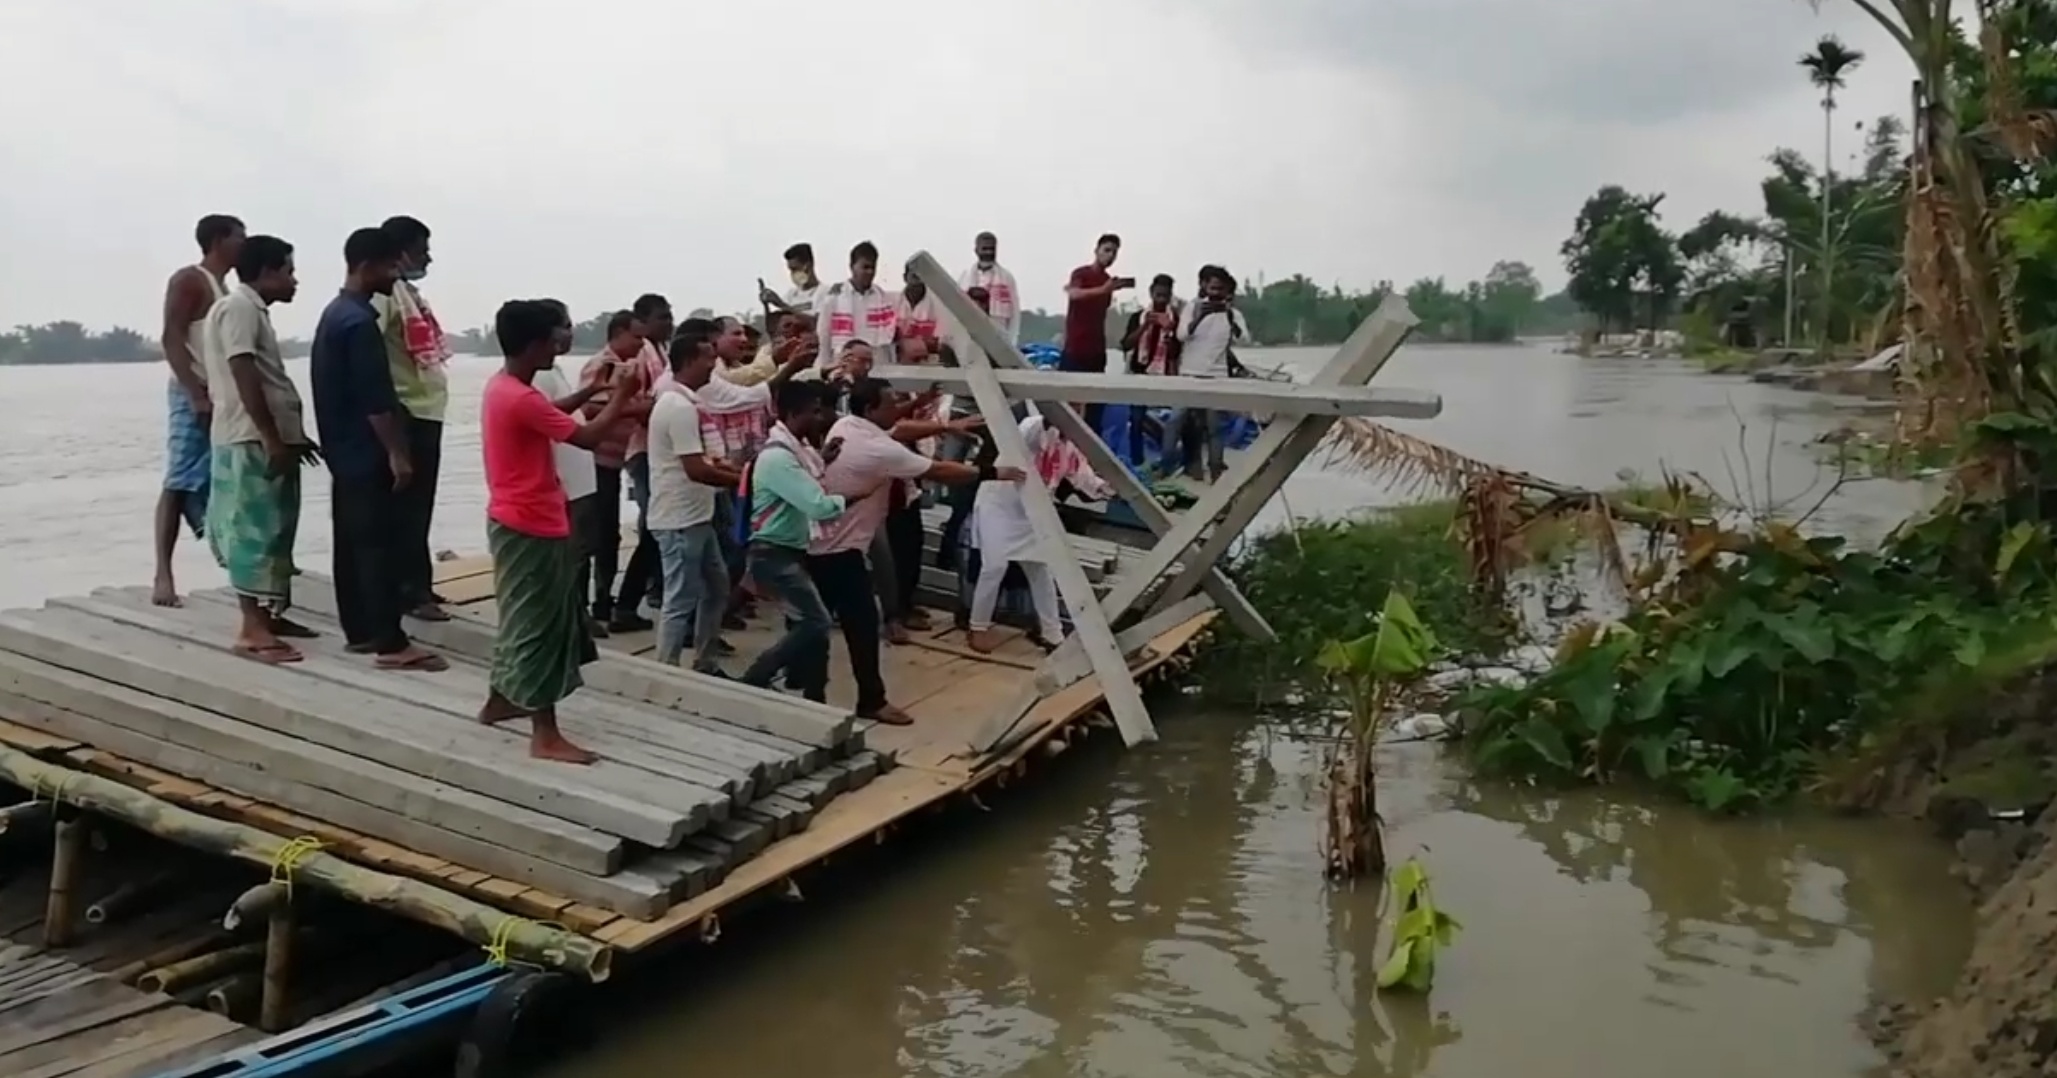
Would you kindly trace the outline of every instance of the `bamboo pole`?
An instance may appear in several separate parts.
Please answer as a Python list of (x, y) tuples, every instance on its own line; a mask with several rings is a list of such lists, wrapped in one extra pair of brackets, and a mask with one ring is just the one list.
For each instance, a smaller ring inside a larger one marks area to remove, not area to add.
[(53, 806), (51, 802), (39, 800), (10, 805), (0, 809), (0, 836), (20, 832), (24, 833), (45, 825), (51, 820)]
[(273, 902), (270, 907), (264, 951), (259, 1026), (266, 1033), (279, 1033), (288, 1028), (288, 996), (294, 937), (291, 897), (289, 892), (283, 900)]
[[(262, 979), (259, 974), (245, 973), (230, 978), (210, 990), (205, 996), (205, 1007), (211, 1012), (241, 1022), (240, 1015), (247, 1014), (252, 1003), (258, 999)], [(273, 1031), (265, 1027), (267, 1032)]]
[(222, 920), (222, 928), (232, 932), (260, 918), (268, 918), (274, 909), (285, 902), (289, 894), (285, 884), (268, 882), (251, 888), (234, 901)]
[(142, 975), (154, 969), (173, 964), (221, 948), (231, 941), (226, 933), (210, 932), (205, 934), (177, 942), (118, 968), (109, 974), (112, 980), (125, 985), (132, 985)]
[(54, 850), (43, 929), (43, 942), (46, 949), (59, 949), (69, 945), (75, 926), (75, 902), (89, 828), (86, 820), (74, 813), (61, 814), (55, 826)]
[(118, 919), (124, 914), (132, 911), (165, 888), (173, 880), (173, 873), (163, 872), (121, 885), (86, 908), (85, 919), (88, 924), (99, 925)]
[[(459, 935), (511, 959), (577, 975), (597, 984), (610, 976), (614, 949), (587, 937), (523, 919), (420, 882), (370, 870), (315, 849), (292, 864), (293, 881), (325, 889), (362, 904), (398, 914)], [(50, 764), (10, 748), (0, 747), (0, 778), (28, 789), (62, 789), (64, 801), (120, 820), (152, 834), (189, 847), (272, 868), (290, 846), (289, 840), (240, 824), (209, 818), (174, 806), (117, 782)]]
[(265, 944), (251, 943), (238, 945), (194, 957), (149, 971), (138, 978), (136, 988), (147, 993), (175, 993), (184, 988), (241, 971), (262, 961)]

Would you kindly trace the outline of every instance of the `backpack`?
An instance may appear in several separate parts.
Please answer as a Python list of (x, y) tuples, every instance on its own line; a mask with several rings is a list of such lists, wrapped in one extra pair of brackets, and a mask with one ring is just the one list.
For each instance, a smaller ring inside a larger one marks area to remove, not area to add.
[(777, 442), (768, 442), (759, 449), (757, 455), (742, 471), (737, 493), (738, 510), (734, 519), (735, 538), (738, 545), (746, 545), (754, 533), (767, 523), (775, 508), (768, 509), (760, 516), (756, 511), (753, 502), (754, 471), (756, 463), (763, 458), (764, 454), (774, 449), (790, 453), (792, 448)]

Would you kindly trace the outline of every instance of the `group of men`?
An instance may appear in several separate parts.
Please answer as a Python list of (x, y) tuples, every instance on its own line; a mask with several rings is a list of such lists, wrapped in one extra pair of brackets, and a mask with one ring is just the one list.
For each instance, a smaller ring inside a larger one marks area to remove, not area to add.
[(276, 236), (250, 235), (236, 217), (210, 214), (195, 226), (201, 260), (172, 274), (166, 288), (162, 345), (170, 370), (167, 475), (156, 513), (154, 602), (180, 606), (171, 558), (182, 522), (206, 542), (228, 573), (243, 614), (235, 652), (265, 663), (292, 663), (304, 658), (290, 640), (312, 638), (313, 631), (289, 618), (303, 466), (324, 461), (331, 474), (339, 613), (351, 650), (374, 655), (381, 666), (437, 669), (447, 664), (411, 643), (401, 626), (402, 614), (439, 621), (448, 617), (433, 589), (429, 543), (448, 390), (443, 332), (415, 285), (430, 266), (430, 230), (414, 217), (398, 216), (350, 235), (345, 252), (349, 273), (316, 332), (311, 372), (318, 446), (303, 401), (286, 369), (269, 308), (295, 299), (298, 289), (294, 247)]
[[(860, 717), (894, 725), (912, 720), (890, 701), (880, 649), (932, 625), (917, 604), (927, 492), (952, 494), (952, 529), (968, 527), (981, 560), (969, 607), (957, 613), (974, 649), (992, 650), (994, 605), (1010, 567), (1024, 576), (1037, 616), (1036, 642), (1053, 649), (1063, 632), (1055, 591), (1020, 500), (1024, 470), (999, 466), (969, 403), (902, 392), (869, 375), (873, 363), (951, 363), (973, 345), (911, 275), (897, 294), (876, 285), (878, 251), (867, 242), (852, 249), (848, 279), (824, 286), (805, 243), (786, 251), (792, 290), (765, 294), (768, 338), (734, 318), (675, 318), (665, 297), (649, 293), (609, 319), (605, 345), (572, 375), (557, 366), (574, 344), (567, 307), (549, 298), (506, 302), (494, 317), (503, 363), (482, 394), (481, 435), (499, 623), (483, 723), (529, 718), (534, 756), (576, 763), (593, 759), (558, 731), (555, 706), (578, 688), (597, 636), (654, 627), (639, 610), (654, 608), (658, 659), (719, 676), (734, 650), (722, 637), (759, 598), (784, 609), (785, 632), (732, 676), (825, 700), (833, 634), (841, 630)], [(428, 228), (409, 216), (353, 232), (343, 245), (344, 279), (316, 329), (310, 366), (313, 428), (283, 361), (268, 309), (298, 292), (292, 245), (217, 215), (199, 223), (200, 262), (174, 275), (166, 291), (164, 348), (172, 369), (170, 459), (158, 520), (157, 602), (179, 603), (169, 558), (181, 519), (208, 540), (243, 608), (234, 651), (262, 663), (301, 661), (294, 639), (315, 635), (290, 617), (302, 466), (321, 461), (331, 474), (336, 608), (348, 648), (391, 670), (440, 671), (448, 662), (409, 639), (402, 617), (448, 618), (430, 587), (428, 540), (447, 391), (444, 334), (417, 286), (430, 264)], [(1123, 344), (1134, 370), (1207, 372), (1246, 330), (1227, 302), (1203, 298), (1190, 318), (1161, 277)], [(1107, 235), (1069, 283), (1064, 368), (1105, 370), (1107, 307), (1133, 281), (1110, 274), (1120, 240)], [(1010, 340), (1019, 333), (1020, 295), (991, 234), (981, 234), (960, 284)], [(1098, 497), (1109, 492), (1076, 449), (1034, 415), (1017, 421), (1043, 482)], [(637, 541), (625, 567), (618, 566), (623, 478), (637, 510)], [(1219, 331), (1205, 318), (1225, 309)]]

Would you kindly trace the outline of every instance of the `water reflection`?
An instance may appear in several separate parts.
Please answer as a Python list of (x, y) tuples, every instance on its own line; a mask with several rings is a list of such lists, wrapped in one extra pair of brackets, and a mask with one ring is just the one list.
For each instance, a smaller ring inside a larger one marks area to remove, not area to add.
[(1192, 716), (1168, 721), (1166, 742), (1146, 752), (1089, 754), (1033, 793), (944, 835), (837, 901), (735, 950), (561, 1072), (581, 1078), (655, 1074), (665, 1060), (689, 1057), (703, 1070), (802, 1075), (1137, 1075), (1638, 1076), (1809, 1078), (1864, 1074), (1879, 1062), (1855, 1024), (1874, 992), (1916, 996), (1941, 989), (1961, 960), (1968, 914), (1936, 847), (1909, 830), (1845, 820), (1716, 821), (1681, 808), (1474, 782), (1422, 748), (1387, 754), (1383, 794), (1396, 852), (1425, 851), (1441, 902), (1467, 925), (1427, 1000), (1374, 993), (1381, 946), (1375, 889), (1331, 889), (1320, 880), (1315, 745), (1232, 717)]

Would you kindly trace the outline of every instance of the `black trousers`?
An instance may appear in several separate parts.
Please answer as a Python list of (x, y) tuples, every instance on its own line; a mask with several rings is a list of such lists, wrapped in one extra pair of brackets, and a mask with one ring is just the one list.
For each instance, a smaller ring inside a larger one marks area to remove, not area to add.
[(410, 609), (433, 601), (433, 561), (430, 543), (430, 534), (439, 480), (443, 423), (411, 417), (407, 424), (409, 451), (414, 474), (408, 486), (396, 495), (400, 577), (399, 586), (404, 609)]
[(840, 625), (857, 687), (857, 700), (853, 712), (860, 717), (870, 717), (886, 704), (886, 691), (881, 670), (881, 619), (871, 574), (863, 551), (846, 551), (823, 555), (808, 555), (807, 570), (825, 606)]
[(649, 460), (647, 454), (632, 458), (627, 465), (633, 497), (638, 507), (638, 541), (622, 574), (620, 588), (614, 603), (615, 616), (636, 615), (642, 602), (647, 599), (654, 605), (661, 604), (662, 571), (660, 554), (654, 537), (647, 526), (647, 506), (649, 494)]
[[(622, 469), (596, 465), (597, 488), (586, 521), (592, 591), (590, 595), (591, 611), (594, 617), (603, 621), (611, 618), (613, 610), (613, 590), (619, 566), (620, 530), (620, 513), (622, 501)], [(586, 595), (582, 584), (581, 594)]]
[(892, 552), (894, 599), (893, 608), (902, 619), (915, 610), (923, 563), (925, 528), (920, 503), (916, 503), (890, 510), (884, 522), (887, 540)]
[(411, 602), (403, 589), (412, 554), (412, 536), (401, 529), (406, 513), (406, 493), (393, 491), (391, 478), (382, 469), (378, 475), (361, 478), (333, 477), (331, 502), (334, 533), (333, 571), (338, 617), (348, 644), (384, 655), (400, 652), (410, 644), (400, 618)]

